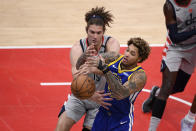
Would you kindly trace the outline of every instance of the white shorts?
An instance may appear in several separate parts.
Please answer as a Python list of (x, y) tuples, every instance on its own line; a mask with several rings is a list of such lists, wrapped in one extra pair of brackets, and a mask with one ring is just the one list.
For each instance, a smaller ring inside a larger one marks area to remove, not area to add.
[(165, 62), (170, 72), (175, 72), (179, 70), (180, 69), (189, 74), (192, 74), (194, 71), (194, 69), (196, 65), (196, 47), (193, 48), (189, 50), (184, 51), (174, 50), (167, 50), (166, 52), (166, 56), (162, 58)]
[(68, 97), (68, 101), (67, 102), (66, 101), (64, 105), (67, 116), (77, 122), (78, 121), (82, 118), (82, 116), (86, 114), (84, 121), (84, 126), (92, 127), (94, 120), (99, 108), (99, 105), (92, 101), (86, 100), (81, 100), (77, 98), (72, 94), (72, 95)]

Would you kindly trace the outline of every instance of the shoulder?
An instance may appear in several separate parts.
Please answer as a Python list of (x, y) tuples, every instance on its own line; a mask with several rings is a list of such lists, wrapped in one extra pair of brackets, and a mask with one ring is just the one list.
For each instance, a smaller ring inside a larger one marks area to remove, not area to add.
[(77, 53), (80, 52), (78, 53), (82, 52), (82, 47), (81, 49), (80, 41), (78, 41), (72, 46), (71, 51), (71, 53), (79, 54)]
[(131, 93), (133, 93), (137, 91), (139, 91), (145, 86), (146, 82), (146, 75), (144, 71), (139, 71), (141, 70), (137, 71), (136, 71), (133, 73), (128, 81), (128, 85), (131, 90)]
[(106, 47), (106, 51), (108, 52), (109, 51), (113, 51), (118, 53), (120, 50), (120, 44), (118, 40), (112, 37), (108, 40)]
[(132, 81), (133, 79), (137, 81), (139, 83), (146, 83), (146, 79), (147, 79), (146, 73), (142, 70), (137, 70), (139, 71), (135, 71), (132, 75), (131, 77)]
[(119, 41), (116, 39), (112, 37), (110, 37), (110, 39), (108, 41), (107, 45), (119, 45), (120, 47)]
[(170, 2), (167, 0), (166, 1), (163, 7), (164, 13), (166, 16), (167, 14), (172, 12), (173, 14), (173, 7), (171, 3), (172, 2)]

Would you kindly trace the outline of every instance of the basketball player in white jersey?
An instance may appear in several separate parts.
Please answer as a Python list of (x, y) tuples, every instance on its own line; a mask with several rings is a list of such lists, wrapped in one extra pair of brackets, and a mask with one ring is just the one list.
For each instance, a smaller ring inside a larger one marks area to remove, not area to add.
[[(93, 8), (85, 14), (85, 20), (87, 24), (86, 29), (87, 34), (87, 38), (84, 38), (79, 41), (75, 44), (73, 46), (70, 53), (70, 57), (72, 68), (72, 73), (73, 77), (76, 77), (81, 70), (90, 70), (90, 72), (93, 72), (93, 68), (89, 68), (85, 66), (86, 59), (91, 56), (98, 55), (96, 54), (113, 51), (114, 52), (119, 53), (120, 47), (120, 46), (119, 42), (115, 39), (109, 36), (105, 36), (104, 33), (106, 29), (106, 26), (110, 26), (110, 24), (113, 20), (113, 16), (109, 11), (105, 11), (105, 7), (95, 7), (97, 8)], [(60, 113), (59, 114), (59, 119), (57, 124), (56, 131), (69, 131), (74, 124), (81, 119), (84, 114), (85, 116), (82, 131), (90, 131), (91, 128), (95, 118), (97, 112), (100, 105), (106, 108), (112, 104), (104, 102), (105, 101), (113, 100), (109, 98), (101, 99), (99, 99), (105, 96), (109, 95), (109, 92), (108, 94), (104, 94), (104, 90), (103, 90), (106, 82), (105, 78), (91, 73), (90, 76), (91, 77), (95, 80), (96, 87), (96, 91), (92, 97), (91, 99), (95, 101), (85, 100), (81, 100), (77, 98), (72, 94), (71, 95), (68, 99), (68, 100), (63, 106)], [(98, 73), (100, 72), (95, 72)]]
[[(196, 64), (196, 0), (166, 0), (164, 7), (164, 12), (167, 30), (168, 31), (167, 40), (163, 52), (163, 56), (161, 69), (162, 73), (162, 83), (161, 88), (154, 86), (151, 91), (150, 96), (143, 104), (142, 109), (144, 113), (152, 111), (152, 115), (150, 123), (149, 131), (156, 131), (157, 128), (163, 115), (167, 100), (170, 94), (178, 93), (179, 92), (183, 92), (184, 89), (191, 76), (194, 71)], [(189, 125), (187, 131), (191, 131), (195, 120), (195, 113), (192, 113), (186, 120)]]

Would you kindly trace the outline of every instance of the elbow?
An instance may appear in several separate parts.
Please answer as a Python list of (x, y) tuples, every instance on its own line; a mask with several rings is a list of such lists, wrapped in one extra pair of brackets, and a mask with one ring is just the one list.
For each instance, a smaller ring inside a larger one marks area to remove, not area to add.
[(177, 44), (181, 42), (182, 41), (178, 39), (174, 36), (172, 35), (168, 35), (170, 36), (170, 40), (174, 43)]

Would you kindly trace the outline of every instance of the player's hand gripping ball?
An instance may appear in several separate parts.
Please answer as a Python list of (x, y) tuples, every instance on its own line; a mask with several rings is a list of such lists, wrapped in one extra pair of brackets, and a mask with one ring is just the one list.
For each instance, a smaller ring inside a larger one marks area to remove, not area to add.
[(93, 79), (87, 75), (82, 75), (82, 74), (78, 76), (74, 79), (73, 80), (71, 84), (71, 91), (74, 95), (75, 96), (80, 99), (82, 100), (90, 98), (94, 93), (95, 91), (95, 84)]

